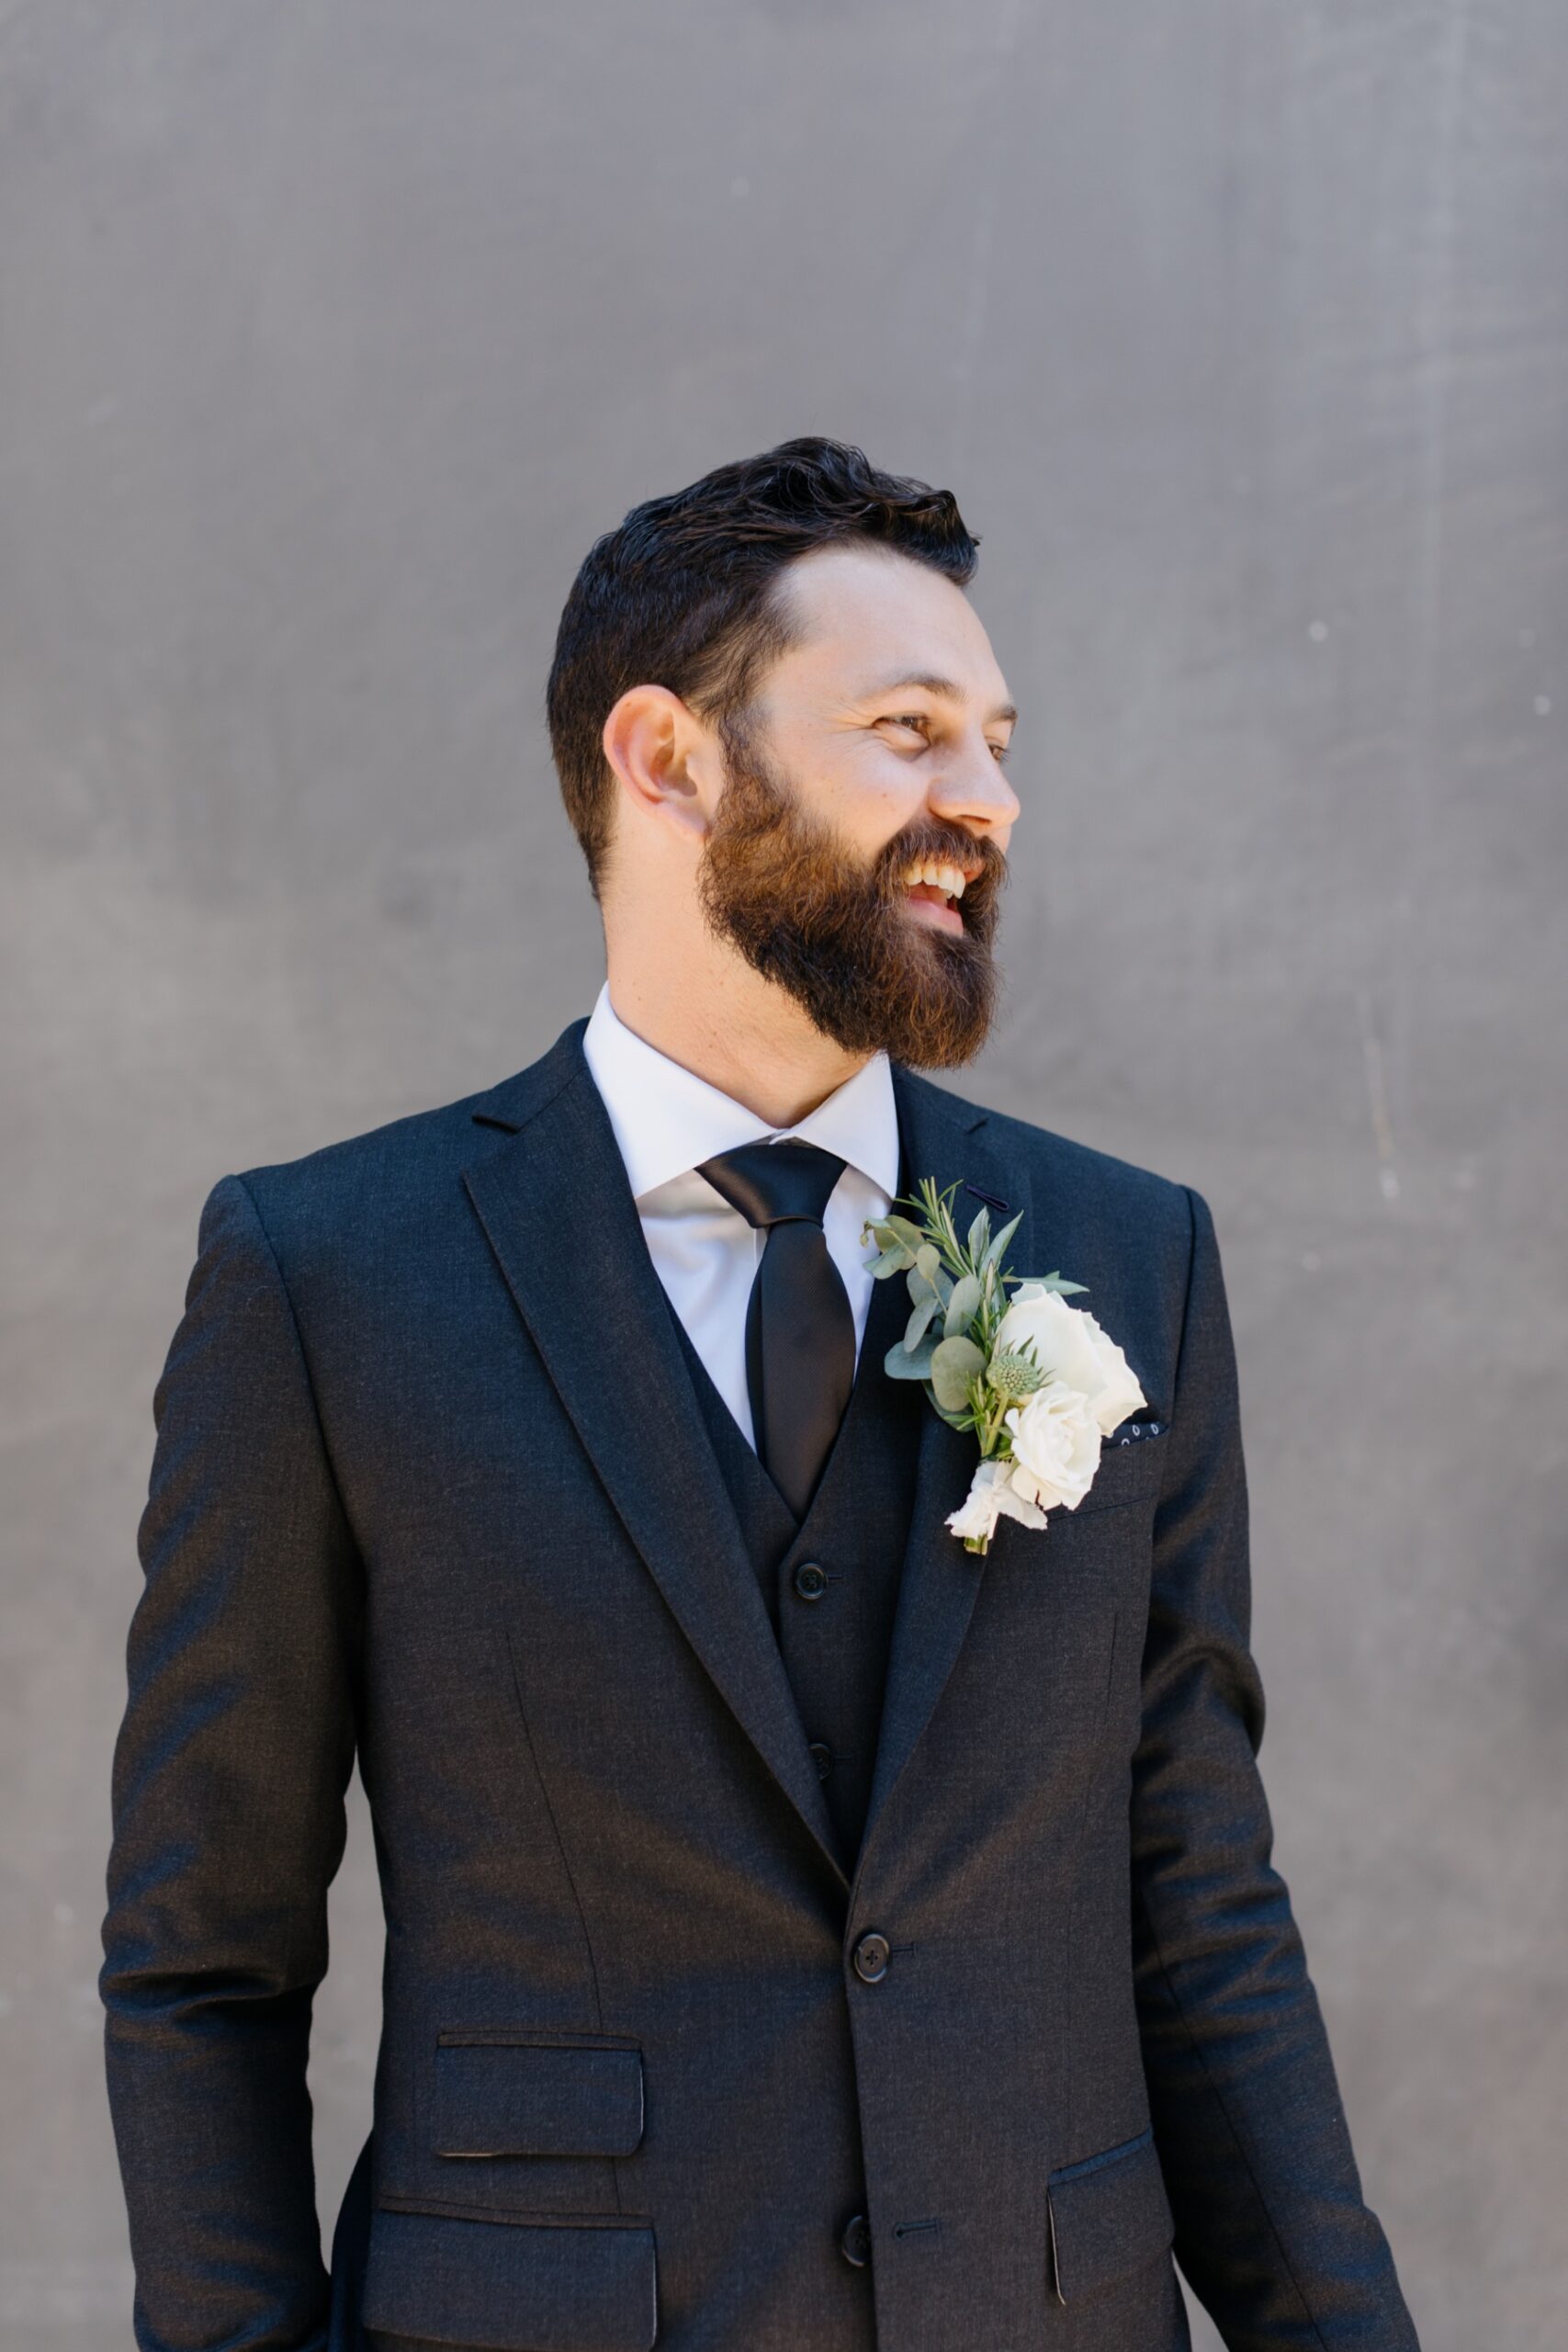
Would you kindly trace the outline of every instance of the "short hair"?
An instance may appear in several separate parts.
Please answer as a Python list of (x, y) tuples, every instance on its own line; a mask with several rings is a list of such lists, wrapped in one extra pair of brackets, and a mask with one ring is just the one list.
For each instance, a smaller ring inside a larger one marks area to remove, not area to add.
[(966, 528), (952, 492), (877, 469), (856, 447), (813, 435), (794, 438), (753, 457), (720, 466), (681, 491), (644, 502), (593, 544), (577, 575), (561, 616), (547, 693), (547, 716), (562, 797), (587, 861), (591, 887), (597, 899), (615, 803), (615, 778), (601, 747), (604, 718), (624, 692), (640, 684), (663, 684), (709, 722), (738, 732), (764, 669), (796, 639), (777, 585), (787, 566), (808, 552), (831, 544), (863, 541), (894, 549), (965, 586), (975, 572), (978, 538)]

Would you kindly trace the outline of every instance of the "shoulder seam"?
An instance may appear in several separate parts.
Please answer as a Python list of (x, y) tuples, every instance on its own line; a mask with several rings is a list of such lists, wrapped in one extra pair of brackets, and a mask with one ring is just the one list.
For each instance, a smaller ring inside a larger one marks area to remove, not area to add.
[[(1188, 1250), (1180, 1322), (1171, 1377), (1170, 1408), (1174, 1430), (1180, 1443), (1183, 1418), (1180, 1408), (1183, 1377), (1191, 1327), (1193, 1289), (1196, 1265), (1198, 1233), (1198, 1219), (1195, 1197), (1192, 1188), (1182, 1182), (1178, 1186), (1183, 1196), (1188, 1213)], [(1162, 1502), (1169, 1491), (1168, 1483), (1161, 1490)], [(1175, 1454), (1169, 1458), (1174, 1464), (1179, 1458)]]
[(251, 1188), (243, 1174), (235, 1172), (231, 1179), (244, 1198), (276, 1280), (300, 1368), (322, 1458), (344, 1530), (363, 1569), (363, 1556), (345, 1502), (321, 1416), (316, 1389), (292, 1297), (274, 1242)]

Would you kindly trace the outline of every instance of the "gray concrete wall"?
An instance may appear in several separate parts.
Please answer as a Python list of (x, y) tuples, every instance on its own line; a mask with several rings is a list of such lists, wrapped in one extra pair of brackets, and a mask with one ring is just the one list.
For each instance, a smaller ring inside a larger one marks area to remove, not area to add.
[[(124, 2229), (102, 2090), (96, 1990), (107, 1792), (157, 1377), (212, 1181), (485, 1084), (530, 1060), (591, 998), (601, 970), (595, 922), (548, 768), (540, 698), (558, 609), (588, 540), (637, 500), (788, 433), (823, 428), (956, 490), (986, 544), (976, 594), (1024, 710), (1006, 1020), (969, 1091), (1204, 1189), (1216, 1212), (1237, 1328), (1256, 1531), (1257, 1645), (1272, 1703), (1263, 1762), (1371, 2198), (1393, 2235), (1427, 2352), (1550, 2352), (1568, 2324), (1564, 2109), (1564, 1104), (1568, 497), (1568, 20), (1558, 0), (1161, 0), (1048, 8), (1010, 0), (685, 0), (682, 3), (12, 1), (0, 7), (0, 895), (4, 931), (6, 1538), (0, 2338), (51, 2352), (129, 2345)], [(330, 2213), (367, 2119), (378, 1958), (371, 1855), (356, 1817), (316, 2054), (322, 2202)]]

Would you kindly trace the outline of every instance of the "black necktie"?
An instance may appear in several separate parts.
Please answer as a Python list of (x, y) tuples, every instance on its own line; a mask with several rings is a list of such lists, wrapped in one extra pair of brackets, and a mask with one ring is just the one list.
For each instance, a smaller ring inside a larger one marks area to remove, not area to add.
[(791, 1140), (752, 1143), (703, 1162), (698, 1170), (766, 1239), (750, 1295), (745, 1333), (748, 1384), (758, 1455), (797, 1520), (804, 1518), (849, 1399), (855, 1371), (855, 1330), (848, 1294), (827, 1247), (821, 1220), (845, 1161), (809, 1144)]

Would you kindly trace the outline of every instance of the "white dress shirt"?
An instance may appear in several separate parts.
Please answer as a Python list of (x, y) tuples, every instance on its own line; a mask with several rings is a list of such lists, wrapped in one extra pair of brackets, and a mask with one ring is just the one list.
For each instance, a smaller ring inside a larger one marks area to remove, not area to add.
[(857, 1362), (873, 1287), (861, 1232), (866, 1219), (885, 1216), (897, 1188), (899, 1153), (896, 1107), (889, 1060), (880, 1052), (795, 1126), (781, 1131), (648, 1043), (620, 1022), (604, 984), (582, 1035), (583, 1049), (615, 1135), (655, 1271), (712, 1380), (750, 1442), (755, 1445), (746, 1374), (745, 1329), (750, 1290), (765, 1238), (696, 1171), (699, 1163), (750, 1141), (798, 1138), (845, 1160), (823, 1217), (826, 1244), (845, 1284), (854, 1318)]

